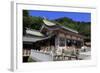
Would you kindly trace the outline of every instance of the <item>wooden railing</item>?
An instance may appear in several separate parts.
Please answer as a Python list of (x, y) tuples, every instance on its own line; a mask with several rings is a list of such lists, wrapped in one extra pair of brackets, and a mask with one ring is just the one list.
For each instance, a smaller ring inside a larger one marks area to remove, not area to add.
[(31, 52), (31, 50), (27, 49), (23, 49), (23, 56), (30, 56)]

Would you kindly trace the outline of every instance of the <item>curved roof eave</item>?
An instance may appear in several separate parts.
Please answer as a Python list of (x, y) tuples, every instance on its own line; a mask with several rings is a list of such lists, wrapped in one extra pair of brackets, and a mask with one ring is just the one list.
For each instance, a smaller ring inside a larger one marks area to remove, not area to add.
[(27, 29), (26, 32), (28, 34), (38, 36), (43, 37), (44, 36), (41, 32), (34, 30), (30, 29)]
[(55, 26), (56, 24), (45, 19), (42, 21), (48, 26)]
[(62, 26), (60, 27), (62, 28), (69, 31), (76, 33), (78, 33), (78, 31), (72, 29)]
[[(45, 19), (42, 21), (44, 22), (46, 26), (49, 26), (53, 27), (57, 25), (57, 24), (52, 22)], [(60, 27), (66, 30), (76, 33), (78, 33), (78, 31), (72, 29), (59, 25)]]

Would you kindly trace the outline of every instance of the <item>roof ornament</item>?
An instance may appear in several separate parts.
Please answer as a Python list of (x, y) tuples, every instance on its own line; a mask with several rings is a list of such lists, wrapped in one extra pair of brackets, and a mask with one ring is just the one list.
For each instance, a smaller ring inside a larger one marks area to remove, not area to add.
[[(42, 31), (45, 26), (43, 25), (45, 24), (43, 24), (40, 29), (40, 33)], [(46, 20), (47, 20), (45, 16), (43, 16), (43, 23), (45, 19)]]
[(48, 20), (47, 19), (44, 15), (43, 18), (44, 20)]
[(56, 24), (48, 20), (47, 19), (47, 18), (43, 16), (43, 20), (44, 24), (48, 26), (52, 26), (56, 25)]

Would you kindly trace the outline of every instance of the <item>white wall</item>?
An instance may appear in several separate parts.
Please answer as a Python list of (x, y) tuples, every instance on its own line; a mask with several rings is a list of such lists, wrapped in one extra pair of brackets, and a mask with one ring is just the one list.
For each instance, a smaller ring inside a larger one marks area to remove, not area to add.
[[(10, 39), (11, 41), (10, 36), (10, 32), (11, 34), (10, 28), (11, 30), (10, 23), (10, 16), (11, 18), (10, 13), (10, 0), (0, 0), (0, 59), (1, 57), (0, 62), (0, 73), (13, 73), (9, 70), (10, 64)], [(96, 25), (96, 27), (98, 26), (97, 30), (96, 28), (95, 30), (99, 31), (94, 34), (97, 35), (95, 40), (96, 40), (96, 43), (99, 48), (100, 46), (99, 47), (100, 43), (99, 40), (100, 42), (99, 36), (100, 38), (100, 32), (99, 32), (100, 30), (100, 19), (99, 21), (100, 17), (100, 4), (99, 0), (32, 0), (33, 1), (37, 1), (39, 3), (46, 3), (53, 4), (51, 3), (55, 4), (54, 3), (53, 1), (55, 1), (55, 3), (62, 4), (63, 4), (63, 3), (67, 5), (68, 4), (67, 1), (71, 1), (78, 2), (76, 3), (78, 7), (79, 5), (86, 6), (96, 6), (98, 10), (97, 9), (98, 17), (97, 16), (98, 23), (99, 25)], [(33, 72), (30, 73), (32, 73), (100, 73), (100, 57), (98, 57), (98, 66), (96, 67), (84, 67), (70, 68), (54, 69), (50, 69), (40, 70), (42, 69), (38, 70), (33, 70)], [(75, 3), (71, 2), (73, 3), (69, 3), (69, 5), (75, 5)], [(98, 56), (100, 56), (100, 48), (98, 51)], [(97, 1), (98, 3), (96, 4), (95, 2)], [(24, 72), (27, 73), (29, 73), (31, 72)], [(84, 1), (87, 3), (82, 2)], [(64, 3), (65, 1), (67, 2), (65, 3)], [(23, 73), (22, 71), (21, 73)], [(80, 3), (81, 2), (83, 3)]]

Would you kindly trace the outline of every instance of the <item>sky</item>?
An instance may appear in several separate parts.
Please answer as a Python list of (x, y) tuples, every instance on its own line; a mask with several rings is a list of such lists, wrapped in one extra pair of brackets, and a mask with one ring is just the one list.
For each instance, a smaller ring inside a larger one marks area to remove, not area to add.
[(54, 11), (45, 11), (33, 10), (29, 10), (29, 15), (32, 16), (36, 16), (45, 17), (50, 20), (51, 20), (63, 17), (68, 17), (75, 21), (86, 22), (91, 22), (91, 13), (75, 12), (60, 12), (56, 11), (58, 12)]

